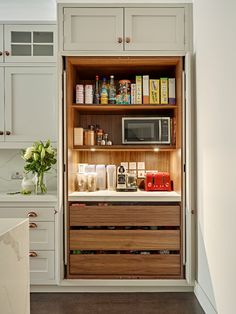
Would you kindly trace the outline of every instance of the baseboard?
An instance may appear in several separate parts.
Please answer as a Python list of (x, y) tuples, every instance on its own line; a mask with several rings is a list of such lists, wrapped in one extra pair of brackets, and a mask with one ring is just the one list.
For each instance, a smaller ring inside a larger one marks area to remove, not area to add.
[(195, 283), (194, 292), (199, 302), (206, 314), (217, 314), (217, 312), (216, 310), (210, 301), (208, 297), (204, 291), (201, 287), (196, 281)]

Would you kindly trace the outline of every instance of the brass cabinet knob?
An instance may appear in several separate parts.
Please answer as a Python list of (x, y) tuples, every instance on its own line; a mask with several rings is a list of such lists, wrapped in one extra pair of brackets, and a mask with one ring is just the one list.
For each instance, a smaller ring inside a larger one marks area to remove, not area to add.
[(126, 37), (126, 43), (130, 43), (130, 41), (131, 41), (129, 37)]
[(122, 41), (122, 37), (118, 37), (118, 43), (122, 43), (123, 39)]
[(38, 216), (36, 212), (29, 212), (28, 215), (28, 217), (37, 217)]
[(0, 56), (4, 55), (3, 54), (1, 50), (0, 52)]
[(5, 55), (8, 56), (10, 55), (10, 52), (9, 51), (5, 51)]
[(36, 252), (32, 251), (30, 252), (29, 253), (29, 257), (37, 257), (38, 255)]
[(6, 135), (11, 135), (11, 132), (10, 131), (6, 131)]
[(35, 223), (29, 223), (29, 228), (33, 229), (36, 228), (37, 228), (37, 224)]
[(0, 135), (4, 135), (4, 132), (2, 131), (0, 131)]

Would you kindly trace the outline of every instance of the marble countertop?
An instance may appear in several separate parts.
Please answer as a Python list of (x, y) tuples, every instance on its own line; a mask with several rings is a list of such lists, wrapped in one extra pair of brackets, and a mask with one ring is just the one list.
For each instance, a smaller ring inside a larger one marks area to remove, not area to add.
[(30, 203), (39, 202), (52, 202), (56, 203), (57, 201), (57, 193), (55, 192), (49, 192), (45, 194), (41, 195), (32, 194), (28, 195), (16, 194), (10, 195), (6, 193), (8, 192), (0, 192), (0, 203), (7, 202), (27, 202), (25, 203), (32, 202)]
[(141, 201), (148, 202), (146, 201), (155, 202), (163, 201), (168, 202), (181, 202), (181, 195), (174, 191), (167, 192), (165, 191), (156, 191), (148, 192), (139, 190), (136, 192), (120, 192), (104, 190), (105, 191), (87, 192), (76, 192), (70, 193), (68, 197), (69, 201), (121, 201)]
[(23, 218), (1, 218), (0, 221), (0, 238), (6, 234), (8, 232), (12, 230), (16, 227), (27, 221), (28, 221), (28, 217), (27, 219)]

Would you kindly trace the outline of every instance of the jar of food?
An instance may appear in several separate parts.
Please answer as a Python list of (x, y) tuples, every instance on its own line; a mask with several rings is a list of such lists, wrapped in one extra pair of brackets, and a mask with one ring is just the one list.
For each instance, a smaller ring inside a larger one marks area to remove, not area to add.
[(87, 174), (83, 173), (77, 173), (77, 190), (83, 192), (81, 191), (86, 191), (87, 189)]
[(98, 128), (97, 132), (96, 136), (97, 134), (96, 143), (97, 145), (101, 145), (103, 139), (103, 135), (104, 133), (103, 129), (99, 129)]
[(131, 84), (130, 80), (120, 80), (119, 82), (118, 95), (117, 93), (116, 103), (119, 104), (130, 104), (130, 98)]
[(94, 130), (88, 129), (90, 130), (85, 130), (84, 143), (86, 145), (92, 146), (96, 144), (95, 143), (94, 138), (95, 134)]
[(97, 190), (97, 173), (94, 173), (90, 172), (92, 173), (87, 173), (87, 188), (89, 192), (93, 192)]

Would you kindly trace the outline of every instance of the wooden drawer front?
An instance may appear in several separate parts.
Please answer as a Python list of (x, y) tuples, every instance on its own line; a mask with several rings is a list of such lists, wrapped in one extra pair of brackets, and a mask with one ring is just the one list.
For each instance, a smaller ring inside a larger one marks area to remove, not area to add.
[(180, 255), (145, 255), (123, 254), (119, 255), (105, 254), (95, 254), (93, 255), (70, 255), (70, 273), (77, 275), (131, 275), (133, 276), (137, 275), (144, 276), (158, 276), (179, 275), (181, 274), (180, 259)]
[(0, 217), (3, 218), (29, 218), (31, 222), (32, 221), (54, 221), (54, 208), (27, 208), (23, 207), (25, 208), (1, 208), (0, 211)]
[(43, 283), (46, 281), (54, 280), (55, 279), (54, 268), (54, 251), (38, 251), (36, 250), (32, 253), (36, 253), (37, 255), (33, 257), (30, 257), (30, 282), (33, 283)]
[(180, 206), (134, 206), (125, 205), (121, 206), (87, 206), (81, 207), (77, 206), (70, 206), (70, 226), (180, 226)]
[(54, 222), (37, 222), (35, 223), (30, 223), (33, 227), (34, 228), (30, 228), (30, 249), (33, 250), (54, 250)]
[(180, 250), (180, 230), (70, 230), (70, 250), (78, 249), (79, 250), (160, 250), (164, 249), (169, 250)]

